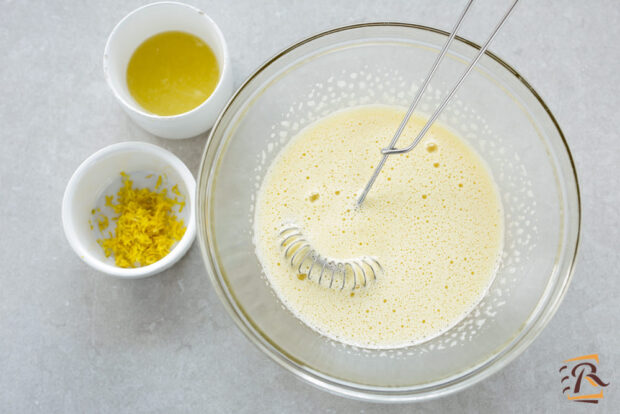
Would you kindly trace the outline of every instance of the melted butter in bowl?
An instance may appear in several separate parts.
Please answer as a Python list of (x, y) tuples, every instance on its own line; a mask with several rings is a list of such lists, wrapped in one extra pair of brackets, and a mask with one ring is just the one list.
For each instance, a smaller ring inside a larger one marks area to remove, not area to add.
[(213, 51), (203, 40), (192, 34), (179, 31), (167, 31), (155, 35), (147, 39), (134, 51), (127, 68), (127, 86), (133, 98), (146, 110), (156, 115), (165, 116), (177, 115), (192, 110), (201, 104), (212, 94), (216, 87), (219, 79), (219, 69), (217, 60)]

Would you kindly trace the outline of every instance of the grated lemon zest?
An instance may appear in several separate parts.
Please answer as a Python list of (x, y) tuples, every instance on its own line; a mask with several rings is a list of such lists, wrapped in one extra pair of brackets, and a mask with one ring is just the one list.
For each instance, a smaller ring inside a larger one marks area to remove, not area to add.
[(99, 230), (102, 232), (103, 231), (108, 228), (109, 222), (108, 217), (102, 214), (101, 214), (97, 222)]
[[(106, 206), (111, 207), (118, 216), (111, 219), (117, 223), (114, 233), (108, 231), (108, 238), (96, 240), (102, 247), (106, 256), (114, 255), (116, 265), (125, 268), (144, 266), (154, 263), (168, 254), (175, 243), (183, 238), (186, 228), (182, 219), (178, 219), (174, 213), (173, 209), (177, 204), (180, 211), (186, 203), (171, 199), (166, 195), (168, 190), (152, 191), (147, 188), (137, 189), (133, 187), (133, 181), (122, 171), (122, 186), (117, 194), (118, 203), (114, 203), (114, 196), (106, 196)], [(107, 228), (108, 222), (107, 216), (101, 215), (106, 219), (98, 221), (101, 232)], [(156, 189), (161, 185), (161, 175), (157, 181)], [(101, 221), (105, 221), (105, 227), (102, 227)]]

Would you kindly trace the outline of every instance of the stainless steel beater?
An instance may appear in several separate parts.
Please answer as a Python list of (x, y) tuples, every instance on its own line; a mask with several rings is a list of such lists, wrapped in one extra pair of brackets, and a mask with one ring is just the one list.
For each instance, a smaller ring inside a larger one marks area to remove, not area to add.
[(458, 80), (454, 87), (443, 100), (410, 145), (401, 149), (395, 148), (396, 144), (436, 71), (439, 65), (443, 60), (454, 38), (474, 0), (469, 0), (461, 14), (455, 26), (435, 61), (422, 85), (418, 91), (406, 114), (394, 135), (388, 147), (381, 150), (383, 156), (374, 171), (370, 179), (358, 199), (356, 205), (361, 206), (384, 165), (389, 155), (406, 153), (412, 150), (422, 139), (428, 131), (471, 72), (512, 12), (517, 4), (519, 0), (514, 0), (511, 6), (504, 15), (478, 53)]
[[(292, 268), (296, 269), (299, 278), (309, 280), (329, 288), (342, 290), (348, 286), (353, 290), (366, 287), (384, 273), (383, 268), (376, 258), (369, 256), (363, 256), (351, 259), (337, 259), (323, 256), (313, 248), (311, 244), (298, 226), (294, 225), (289, 225), (280, 232), (280, 246), (284, 253), (284, 257)], [(514, 9), (519, 0), (514, 0), (509, 9), (504, 15), (478, 53), (458, 80), (453, 88), (442, 101), (413, 141), (409, 146), (402, 148), (395, 148), (396, 144), (428, 86), (439, 65), (443, 60), (453, 40), (474, 0), (469, 0), (466, 5), (444, 45), (394, 135), (388, 147), (381, 150), (382, 157), (356, 203), (358, 207), (362, 204), (384, 165), (389, 155), (406, 153), (410, 151), (420, 142), (460, 87), (464, 81), (471, 72)]]
[(352, 290), (367, 287), (369, 283), (377, 280), (378, 275), (383, 274), (383, 268), (377, 260), (370, 256), (362, 256), (357, 258), (342, 260), (335, 259), (323, 256), (317, 252), (303, 234), (300, 228), (291, 224), (280, 232), (280, 245), (284, 252), (284, 257), (288, 262), (290, 266), (296, 269), (299, 278), (314, 281), (320, 285), (330, 288), (342, 290), (348, 285)]

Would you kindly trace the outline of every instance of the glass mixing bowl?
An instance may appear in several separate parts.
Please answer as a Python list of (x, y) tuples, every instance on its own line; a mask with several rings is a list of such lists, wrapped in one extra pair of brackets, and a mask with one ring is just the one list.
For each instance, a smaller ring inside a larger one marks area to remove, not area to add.
[[(198, 183), (197, 211), (199, 239), (207, 270), (221, 300), (243, 333), (268, 356), (302, 379), (322, 389), (345, 396), (374, 401), (411, 401), (435, 397), (462, 389), (498, 371), (523, 351), (538, 335), (556, 311), (569, 284), (579, 239), (580, 207), (577, 179), (570, 153), (559, 126), (540, 97), (517, 72), (492, 53), (486, 53), (439, 121), (461, 134), (485, 160), (496, 181), (504, 205), (505, 245), (497, 275), (484, 298), (465, 319), (443, 334), (421, 344), (400, 349), (378, 350), (358, 348), (332, 341), (306, 326), (284, 307), (263, 275), (253, 244), (253, 218), (255, 194), (267, 168), (279, 149), (300, 129), (332, 111), (363, 104), (408, 105), (446, 39), (448, 33), (426, 27), (406, 24), (378, 23), (344, 27), (313, 36), (278, 54), (254, 73), (238, 91), (218, 119), (205, 148)], [(461, 38), (455, 41), (418, 110), (428, 115), (480, 47)], [(354, 158), (343, 157), (343, 162), (353, 162)], [(383, 137), (386, 146), (391, 137)]]

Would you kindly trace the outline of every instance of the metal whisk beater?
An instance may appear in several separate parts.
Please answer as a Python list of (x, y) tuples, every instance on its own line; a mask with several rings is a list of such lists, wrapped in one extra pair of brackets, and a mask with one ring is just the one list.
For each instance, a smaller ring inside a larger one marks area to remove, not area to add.
[(300, 228), (292, 224), (280, 231), (280, 246), (284, 251), (284, 258), (288, 261), (289, 265), (297, 270), (298, 277), (312, 281), (328, 288), (342, 290), (347, 286), (353, 290), (366, 287), (372, 282), (376, 281), (379, 275), (383, 273), (383, 268), (377, 260), (370, 256), (363, 256), (351, 259), (340, 260), (323, 256), (317, 252), (303, 234)]
[[(298, 226), (290, 225), (280, 232), (280, 246), (284, 251), (284, 257), (297, 272), (301, 279), (306, 278), (328, 288), (343, 290), (347, 285), (354, 289), (368, 287), (369, 283), (377, 280), (378, 275), (385, 273), (378, 260), (370, 256), (364, 256), (352, 259), (340, 260), (323, 256), (313, 248)], [(403, 148), (396, 148), (395, 146), (427, 88), (439, 65), (445, 56), (454, 38), (474, 0), (469, 0), (412, 102), (406, 114), (396, 131), (388, 147), (381, 150), (382, 158), (375, 169), (372, 176), (356, 201), (356, 206), (360, 207), (386, 162), (389, 155), (406, 153), (410, 151), (420, 142), (484, 54), (490, 44), (512, 12), (519, 0), (514, 0), (489, 37), (457, 81), (455, 85), (439, 105), (410, 145)]]
[(474, 0), (469, 0), (456, 23), (452, 31), (441, 50), (423, 83), (419, 89), (406, 114), (396, 131), (388, 147), (381, 150), (383, 155), (373, 173), (358, 199), (356, 205), (361, 206), (371, 188), (387, 160), (388, 156), (394, 154), (402, 154), (411, 151), (422, 139), (437, 119), (486, 51), (490, 44), (513, 11), (519, 0), (514, 0), (510, 7), (501, 19), (487, 40), (462, 74), (452, 89), (444, 98), (413, 141), (409, 146), (402, 148), (394, 148), (397, 142), (408, 123), (438, 67), (443, 60), (454, 38)]

